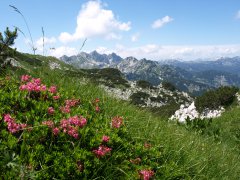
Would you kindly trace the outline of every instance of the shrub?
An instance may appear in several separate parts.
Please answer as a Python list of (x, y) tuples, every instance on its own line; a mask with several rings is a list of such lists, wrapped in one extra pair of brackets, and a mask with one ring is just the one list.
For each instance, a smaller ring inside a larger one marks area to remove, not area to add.
[(212, 90), (208, 91), (201, 96), (197, 97), (195, 103), (196, 109), (200, 112), (207, 108), (212, 110), (215, 109), (220, 108), (218, 107), (222, 106), (226, 107), (232, 104), (235, 98), (235, 94), (237, 93), (238, 89), (239, 88), (234, 87), (230, 87), (224, 86), (226, 87), (221, 87), (215, 90)]
[(172, 83), (165, 81), (164, 81), (160, 84), (162, 84), (162, 87), (166, 89), (171, 91), (175, 91), (176, 89), (176, 88)]
[(145, 101), (150, 95), (144, 92), (139, 92), (141, 91), (134, 93), (130, 96), (131, 102), (132, 103), (136, 105), (145, 105)]
[(139, 88), (140, 87), (144, 89), (149, 88), (153, 88), (152, 84), (149, 82), (144, 80), (140, 80), (136, 82), (136, 84)]

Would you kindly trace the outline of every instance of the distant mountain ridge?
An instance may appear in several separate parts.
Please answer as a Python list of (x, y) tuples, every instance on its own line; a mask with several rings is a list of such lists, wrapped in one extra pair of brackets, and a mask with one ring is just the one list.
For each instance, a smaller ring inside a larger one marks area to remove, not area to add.
[(221, 86), (227, 85), (232, 86), (240, 86), (240, 57), (228, 58), (221, 58), (217, 60), (213, 61), (186, 61), (173, 60), (163, 61), (155, 61), (144, 59), (139, 60), (134, 57), (123, 58), (115, 53), (107, 54), (101, 54), (96, 51), (90, 53), (82, 52), (75, 56), (63, 56), (59, 59), (66, 63), (72, 65), (77, 68), (84, 69), (101, 68), (116, 68), (120, 70), (125, 76), (129, 80), (145, 80), (150, 82), (154, 85), (159, 85), (162, 81), (166, 81), (170, 82), (176, 86), (179, 90), (188, 92), (194, 95), (200, 94), (208, 89), (215, 88)]

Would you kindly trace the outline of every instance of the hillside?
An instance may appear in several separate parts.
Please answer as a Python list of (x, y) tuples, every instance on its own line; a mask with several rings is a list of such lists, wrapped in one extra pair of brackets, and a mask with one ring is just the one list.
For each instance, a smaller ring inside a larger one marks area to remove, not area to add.
[[(73, 178), (82, 178), (91, 179), (95, 178), (106, 179), (137, 179), (141, 177), (144, 169), (149, 173), (153, 174), (153, 179), (236, 179), (240, 176), (238, 139), (239, 130), (237, 114), (240, 112), (238, 107), (226, 112), (221, 118), (215, 120), (208, 126), (194, 127), (182, 125), (178, 125), (174, 122), (169, 122), (145, 110), (140, 109), (124, 101), (109, 96), (100, 88), (87, 81), (86, 72), (77, 70), (52, 57), (44, 57), (18, 53), (16, 60), (20, 63), (22, 68), (8, 68), (1, 72), (1, 119), (7, 112), (18, 119), (18, 123), (24, 123), (26, 118), (20, 114), (25, 112), (30, 121), (33, 116), (38, 119), (33, 125), (42, 121), (42, 116), (52, 117), (44, 112), (44, 108), (50, 106), (51, 100), (43, 101), (41, 106), (32, 105), (26, 107), (23, 102), (28, 103), (37, 103), (33, 100), (24, 101), (24, 96), (19, 96), (19, 80), (21, 74), (30, 74), (34, 77), (40, 77), (47, 86), (56, 85), (62, 98), (58, 101), (63, 104), (64, 98), (80, 99), (80, 109), (73, 107), (73, 111), (87, 118), (87, 125), (80, 131), (80, 140), (62, 135), (58, 137), (51, 135), (51, 130), (45, 127), (36, 129), (36, 131), (23, 131), (15, 135), (7, 132), (5, 121), (1, 120), (1, 161), (0, 165), (4, 172), (0, 177), (17, 177), (33, 179), (38, 178), (64, 178), (67, 174)], [(112, 152), (101, 158), (96, 158), (91, 151), (99, 145), (103, 134), (110, 135), (110, 140), (107, 146), (111, 146)], [(120, 115), (124, 120), (124, 126), (118, 131), (112, 131), (108, 126), (107, 120)], [(55, 118), (55, 124), (65, 115), (59, 112)], [(100, 103), (97, 110), (91, 102), (96, 100)], [(99, 135), (91, 135), (97, 129), (101, 130)], [(215, 128), (219, 129), (216, 140)], [(59, 68), (50, 68), (53, 63)], [(101, 125), (96, 121), (103, 121), (105, 125)], [(60, 105), (53, 103), (54, 109)], [(11, 95), (8, 97), (9, 87)], [(14, 104), (15, 110), (11, 110)], [(79, 144), (82, 150), (77, 148)], [(35, 106), (41, 109), (34, 109)], [(47, 141), (48, 136), (52, 137)], [(44, 152), (44, 156), (40, 155)]]

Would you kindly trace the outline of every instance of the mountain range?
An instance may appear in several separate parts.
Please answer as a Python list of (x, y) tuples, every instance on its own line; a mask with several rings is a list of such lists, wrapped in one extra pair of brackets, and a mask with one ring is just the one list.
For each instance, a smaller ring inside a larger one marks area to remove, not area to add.
[(186, 61), (172, 60), (156, 61), (144, 59), (139, 60), (134, 57), (123, 58), (115, 53), (107, 54), (101, 54), (95, 51), (89, 53), (83, 52), (77, 55), (69, 57), (65, 55), (59, 59), (63, 61), (68, 64), (72, 65), (77, 68), (84, 69), (90, 69), (115, 68), (120, 70), (128, 80), (134, 81), (137, 80), (145, 80), (149, 82), (154, 85), (159, 85), (162, 81), (167, 81), (173, 84), (178, 89), (189, 93), (193, 95), (198, 95), (209, 89), (216, 88), (220, 86), (240, 86), (240, 57), (226, 58), (221, 58), (216, 60), (200, 61)]

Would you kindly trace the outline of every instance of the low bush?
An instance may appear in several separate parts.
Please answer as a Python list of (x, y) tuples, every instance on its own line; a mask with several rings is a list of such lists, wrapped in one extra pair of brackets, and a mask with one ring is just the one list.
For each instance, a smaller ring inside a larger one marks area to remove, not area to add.
[(200, 112), (207, 108), (207, 109), (211, 109), (211, 110), (219, 108), (221, 106), (227, 107), (228, 106), (232, 104), (235, 98), (235, 94), (237, 93), (238, 89), (239, 88), (233, 87), (229, 87), (225, 86), (227, 87), (221, 87), (215, 90), (212, 90), (208, 91), (201, 96), (197, 97), (195, 103), (196, 109)]
[(130, 96), (131, 102), (132, 104), (137, 105), (145, 105), (145, 101), (150, 95), (144, 92), (139, 92), (141, 91), (134, 93)]
[(144, 89), (149, 88), (153, 88), (152, 84), (149, 82), (144, 80), (140, 80), (136, 82), (136, 84), (139, 88), (140, 87)]
[(166, 89), (171, 91), (175, 91), (176, 89), (176, 88), (172, 83), (165, 81), (164, 81), (160, 84), (162, 84), (162, 87)]

